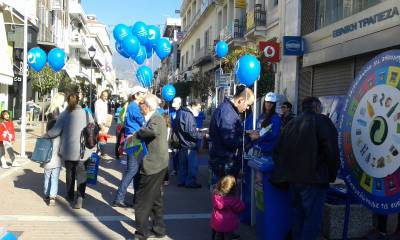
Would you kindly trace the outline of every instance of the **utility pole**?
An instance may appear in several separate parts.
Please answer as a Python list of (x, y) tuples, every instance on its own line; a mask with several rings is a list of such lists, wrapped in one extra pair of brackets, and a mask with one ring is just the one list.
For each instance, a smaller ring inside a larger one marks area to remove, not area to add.
[(26, 158), (26, 153), (25, 155), (26, 147), (26, 113), (27, 91), (27, 61), (28, 43), (27, 45), (28, 39), (28, 28), (27, 24), (28, 16), (28, 8), (27, 3), (25, 3), (24, 20), (24, 26), (23, 59), (23, 71), (22, 92), (22, 96), (21, 125), (20, 130), (21, 128), (21, 142), (20, 157), (22, 158)]

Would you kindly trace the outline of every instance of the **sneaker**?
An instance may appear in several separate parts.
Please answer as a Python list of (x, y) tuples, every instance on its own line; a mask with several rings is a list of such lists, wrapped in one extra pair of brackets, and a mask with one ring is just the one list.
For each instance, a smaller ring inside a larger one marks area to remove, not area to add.
[(117, 207), (126, 208), (131, 207), (134, 205), (127, 204), (123, 202), (116, 202), (116, 201), (112, 203), (112, 207)]
[(83, 198), (81, 197), (77, 197), (77, 198), (73, 207), (75, 209), (81, 209), (83, 204)]
[(56, 198), (52, 197), (49, 199), (49, 203), (48, 206), (55, 206), (55, 199)]
[(11, 167), (6, 164), (3, 165), (0, 167), (4, 169), (9, 169)]
[(12, 167), (21, 167), (22, 165), (16, 161), (15, 160), (12, 164)]

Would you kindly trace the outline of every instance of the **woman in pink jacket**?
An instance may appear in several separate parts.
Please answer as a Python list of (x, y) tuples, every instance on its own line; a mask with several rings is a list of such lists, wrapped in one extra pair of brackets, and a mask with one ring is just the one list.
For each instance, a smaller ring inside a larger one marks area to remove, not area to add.
[(239, 215), (244, 209), (244, 204), (237, 193), (236, 181), (233, 176), (228, 175), (222, 178), (217, 184), (212, 196), (213, 211), (211, 217), (212, 239), (215, 240), (236, 240), (240, 238), (240, 236), (233, 233), (239, 228), (240, 220)]

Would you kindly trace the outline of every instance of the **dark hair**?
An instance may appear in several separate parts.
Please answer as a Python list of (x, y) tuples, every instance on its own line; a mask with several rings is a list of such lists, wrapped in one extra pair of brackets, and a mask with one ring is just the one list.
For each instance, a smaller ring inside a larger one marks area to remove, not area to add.
[(315, 97), (306, 97), (302, 102), (302, 112), (317, 112), (318, 108), (321, 108), (321, 103), (319, 99)]
[(235, 99), (240, 98), (244, 98), (245, 100), (246, 96), (248, 99), (255, 96), (254, 95), (254, 94), (251, 89), (248, 88), (244, 85), (240, 85), (236, 86), (236, 94), (232, 97)]
[(264, 107), (264, 112), (265, 116), (263, 122), (262, 120), (261, 127), (263, 128), (268, 127), (266, 126), (270, 125), (273, 115), (276, 114), (276, 102), (270, 102), (274, 105), (273, 106), (270, 112), (266, 112)]
[(4, 120), (4, 116), (6, 113), (9, 114), (8, 110), (3, 110), (1, 113), (1, 119)]
[(76, 93), (71, 93), (67, 98), (68, 105), (67, 108), (68, 111), (71, 112), (74, 110), (79, 103), (79, 95)]
[(287, 102), (282, 103), (282, 105), (288, 107), (286, 108), (292, 109), (293, 106), (292, 105), (290, 102), (286, 101)]
[(200, 105), (201, 103), (199, 100), (195, 99), (193, 99), (190, 103), (189, 105), (192, 107)]

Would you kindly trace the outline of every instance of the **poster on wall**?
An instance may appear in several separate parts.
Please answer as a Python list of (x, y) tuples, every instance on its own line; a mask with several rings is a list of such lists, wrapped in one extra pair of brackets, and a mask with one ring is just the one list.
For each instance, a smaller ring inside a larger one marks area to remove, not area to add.
[(318, 98), (321, 102), (323, 110), (322, 109), (322, 114), (323, 114), (329, 117), (337, 128), (339, 129), (339, 118), (343, 107), (343, 103), (345, 99), (345, 96), (323, 96)]
[(383, 53), (368, 62), (359, 73), (349, 90), (339, 122), (340, 128), (339, 138), (341, 153), (341, 171), (351, 192), (360, 199), (363, 204), (375, 212), (386, 214), (400, 212), (400, 91), (400, 50), (392, 50)]

